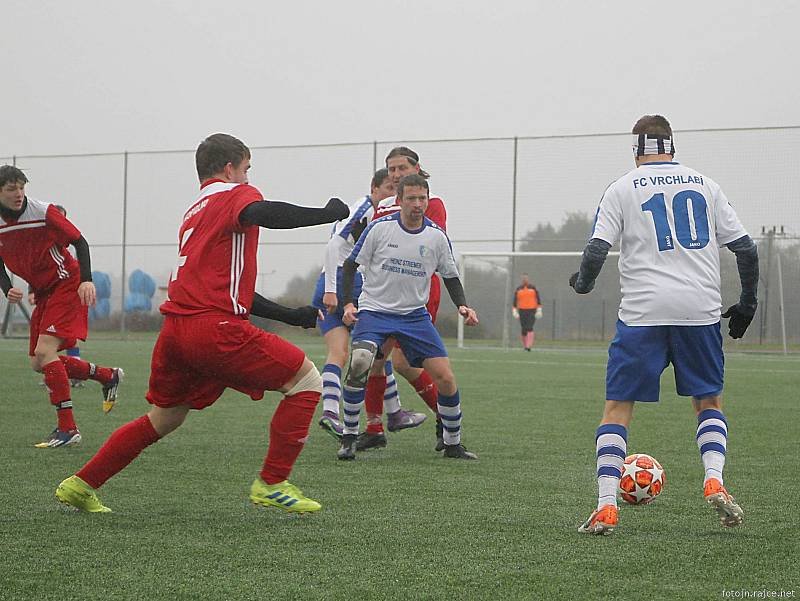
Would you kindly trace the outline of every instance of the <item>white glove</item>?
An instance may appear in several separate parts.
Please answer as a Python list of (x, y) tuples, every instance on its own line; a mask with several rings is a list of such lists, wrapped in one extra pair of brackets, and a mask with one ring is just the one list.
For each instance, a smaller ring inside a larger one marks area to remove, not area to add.
[(517, 309), (516, 307), (512, 307), (512, 316), (516, 319), (520, 318), (519, 317), (519, 314)]
[(539, 319), (542, 318), (543, 312), (541, 307), (538, 307), (535, 312), (535, 318)]

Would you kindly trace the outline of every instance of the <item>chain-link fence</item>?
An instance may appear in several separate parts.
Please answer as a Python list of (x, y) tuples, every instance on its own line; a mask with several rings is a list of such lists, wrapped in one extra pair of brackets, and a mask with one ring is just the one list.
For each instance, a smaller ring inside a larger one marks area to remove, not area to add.
[[(536, 237), (546, 223), (556, 232), (569, 214), (591, 216), (606, 185), (633, 167), (629, 133), (506, 138), (371, 142), (297, 146), (265, 146), (252, 148), (251, 182), (269, 198), (320, 206), (332, 195), (351, 201), (367, 193), (370, 177), (391, 148), (401, 143), (418, 151), (423, 167), (431, 173), (431, 191), (445, 198), (448, 214), (448, 230), (457, 251), (549, 250), (553, 242)], [(132, 324), (122, 311), (128, 288), (121, 285), (136, 268), (153, 276), (160, 288), (153, 301), (155, 311), (176, 258), (177, 232), (182, 214), (197, 194), (193, 150), (48, 156), (16, 156), (0, 158), (1, 163), (13, 163), (24, 170), (30, 180), (27, 191), (31, 197), (63, 204), (92, 247), (93, 268), (111, 275), (113, 325), (123, 330)], [(762, 240), (762, 286), (763, 315), (748, 336), (764, 343), (779, 341), (781, 324), (776, 259), (780, 255), (785, 298), (799, 287), (798, 258), (800, 211), (796, 196), (800, 186), (800, 171), (794, 162), (794, 149), (800, 146), (800, 127), (676, 131), (677, 158), (721, 184), (749, 232)], [(291, 231), (261, 230), (257, 291), (269, 297), (280, 297), (294, 278), (312, 279), (311, 274), (320, 268), (328, 226)], [(790, 301), (784, 309), (788, 340), (800, 343), (800, 308)], [(597, 332), (557, 325), (549, 329), (554, 338), (593, 338)], [(560, 236), (557, 250), (582, 250), (587, 231), (575, 236)], [(616, 299), (606, 298), (606, 312), (613, 316)], [(552, 311), (566, 320), (570, 312), (565, 305)], [(548, 302), (569, 302), (552, 295)]]

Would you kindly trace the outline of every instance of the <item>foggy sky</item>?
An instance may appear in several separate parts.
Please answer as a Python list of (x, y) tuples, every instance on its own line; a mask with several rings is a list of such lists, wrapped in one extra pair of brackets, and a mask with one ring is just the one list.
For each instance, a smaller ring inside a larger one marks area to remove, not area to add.
[(0, 155), (192, 148), (209, 132), (228, 131), (254, 145), (628, 131), (635, 118), (648, 111), (665, 113), (677, 129), (800, 124), (800, 61), (794, 37), (800, 20), (800, 4), (792, 2), (586, 2), (363, 1), (317, 2), (96, 1), (4, 3), (1, 43), (4, 65)]

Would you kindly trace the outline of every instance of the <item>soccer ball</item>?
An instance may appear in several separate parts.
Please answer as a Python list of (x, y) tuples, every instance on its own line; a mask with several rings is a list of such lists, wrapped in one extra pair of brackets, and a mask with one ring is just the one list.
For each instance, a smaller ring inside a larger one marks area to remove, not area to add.
[(619, 483), (619, 490), (623, 499), (630, 504), (641, 505), (650, 503), (661, 493), (665, 480), (665, 474), (661, 465), (651, 456), (644, 454), (632, 454), (625, 458), (623, 466), (622, 476)]

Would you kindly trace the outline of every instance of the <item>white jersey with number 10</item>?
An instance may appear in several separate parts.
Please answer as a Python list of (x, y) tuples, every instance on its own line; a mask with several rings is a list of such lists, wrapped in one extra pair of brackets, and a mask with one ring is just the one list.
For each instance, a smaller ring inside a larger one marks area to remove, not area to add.
[(643, 164), (612, 183), (605, 192), (599, 206), (591, 237), (604, 240), (610, 244), (620, 243), (619, 269), (622, 299), (619, 311), (619, 319), (628, 326), (674, 325), (709, 325), (719, 321), (721, 304), (719, 248), (747, 234), (718, 184), (694, 170), (674, 162)]

